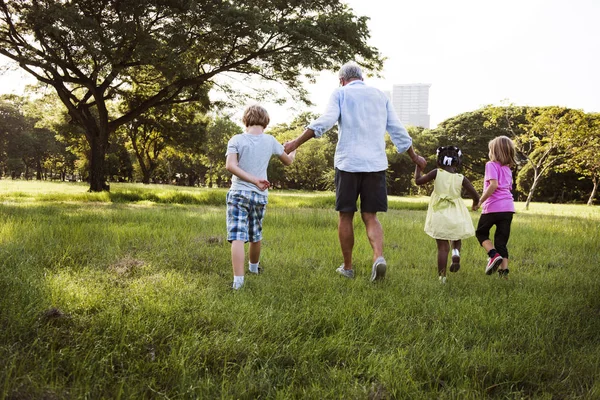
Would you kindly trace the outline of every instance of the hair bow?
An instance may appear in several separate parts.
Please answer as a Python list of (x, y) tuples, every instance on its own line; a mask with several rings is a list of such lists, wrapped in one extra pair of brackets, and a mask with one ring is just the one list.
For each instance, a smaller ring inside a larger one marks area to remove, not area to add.
[(450, 166), (452, 165), (453, 157), (444, 156), (443, 165), (447, 165)]

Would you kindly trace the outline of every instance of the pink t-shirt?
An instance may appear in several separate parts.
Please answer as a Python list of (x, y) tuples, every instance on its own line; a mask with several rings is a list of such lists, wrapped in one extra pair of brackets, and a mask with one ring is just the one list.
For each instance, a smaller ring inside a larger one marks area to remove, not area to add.
[(494, 192), (482, 205), (482, 214), (501, 212), (515, 212), (513, 197), (511, 192), (512, 186), (512, 172), (509, 166), (504, 166), (499, 163), (499, 162), (491, 161), (487, 162), (485, 167), (484, 192), (490, 184), (490, 180), (498, 180), (498, 187)]

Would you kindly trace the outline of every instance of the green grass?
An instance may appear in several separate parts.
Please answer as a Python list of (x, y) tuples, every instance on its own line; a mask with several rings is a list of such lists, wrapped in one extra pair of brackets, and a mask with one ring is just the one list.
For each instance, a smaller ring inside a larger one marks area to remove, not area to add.
[(385, 231), (388, 278), (380, 284), (370, 284), (370, 251), (360, 219), (356, 217), (355, 280), (338, 277), (333, 270), (341, 263), (332, 193), (272, 192), (265, 221), (261, 276), (248, 276), (244, 290), (231, 292), (230, 248), (225, 238), (225, 190), (114, 184), (111, 193), (89, 194), (86, 185), (1, 181), (0, 191), (0, 399), (158, 398), (325, 399), (472, 399), (487, 398), (600, 399), (600, 258), (598, 254), (600, 211), (597, 207), (532, 203), (528, 212), (518, 203), (509, 248), (511, 252), (511, 280), (505, 281), (482, 273), (486, 257), (474, 238), (463, 241), (462, 268), (443, 287), (436, 279), (435, 242), (423, 232), (427, 198), (390, 198), (390, 212), (379, 215)]

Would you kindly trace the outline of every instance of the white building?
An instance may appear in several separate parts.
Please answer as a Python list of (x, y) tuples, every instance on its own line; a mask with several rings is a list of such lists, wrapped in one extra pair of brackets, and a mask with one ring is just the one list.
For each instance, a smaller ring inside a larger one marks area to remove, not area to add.
[(391, 98), (392, 104), (401, 122), (405, 125), (417, 126), (426, 128), (430, 128), (430, 116), (428, 113), (429, 91), (431, 84), (422, 84), (399, 84), (393, 85)]

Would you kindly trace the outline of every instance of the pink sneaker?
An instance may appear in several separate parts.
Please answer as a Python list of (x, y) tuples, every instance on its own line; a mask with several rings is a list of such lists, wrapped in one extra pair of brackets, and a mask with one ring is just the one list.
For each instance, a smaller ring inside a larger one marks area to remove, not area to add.
[(485, 273), (488, 275), (490, 275), (497, 270), (502, 261), (502, 258), (499, 253), (496, 253), (493, 257), (489, 258), (486, 266)]

